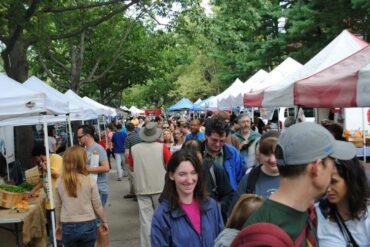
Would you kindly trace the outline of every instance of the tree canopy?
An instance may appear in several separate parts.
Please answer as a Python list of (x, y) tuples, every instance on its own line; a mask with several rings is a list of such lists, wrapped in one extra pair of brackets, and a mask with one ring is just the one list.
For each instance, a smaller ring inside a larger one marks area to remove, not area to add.
[[(251, 1), (235, 0), (214, 0), (209, 2), (213, 13), (207, 16), (200, 4), (202, 0), (140, 0), (123, 1), (119, 0), (96, 1), (88, 0), (70, 1), (22, 0), (5, 0), (0, 3), (0, 48), (4, 71), (11, 77), (21, 82), (25, 81), (29, 75), (34, 75), (50, 83), (62, 91), (70, 89), (109, 105), (116, 106), (123, 104), (150, 107), (168, 106), (185, 96), (192, 100), (218, 94), (238, 77), (244, 81), (260, 69), (271, 70), (289, 56), (302, 63), (306, 62), (345, 28), (369, 41), (370, 37), (370, 2), (365, 0), (330, 0), (326, 1), (314, 0), (255, 0)], [(163, 17), (168, 23), (162, 23)]]

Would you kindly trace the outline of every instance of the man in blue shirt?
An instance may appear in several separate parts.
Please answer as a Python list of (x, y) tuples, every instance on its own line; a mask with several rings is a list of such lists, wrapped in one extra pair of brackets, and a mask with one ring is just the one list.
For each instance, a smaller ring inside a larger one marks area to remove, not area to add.
[(123, 168), (123, 164), (125, 163), (125, 159), (124, 154), (125, 150), (124, 143), (127, 136), (127, 134), (126, 133), (122, 131), (122, 126), (121, 124), (117, 124), (116, 128), (117, 128), (116, 132), (114, 133), (112, 137), (113, 151), (115, 155), (117, 174), (117, 179), (118, 181), (122, 181), (122, 175), (126, 176), (125, 172)]
[(190, 132), (187, 136), (186, 134), (186, 140), (193, 139), (200, 141), (202, 141), (205, 137), (204, 133), (202, 132), (200, 132), (201, 123), (199, 119), (193, 119), (191, 122), (190, 126), (191, 134)]

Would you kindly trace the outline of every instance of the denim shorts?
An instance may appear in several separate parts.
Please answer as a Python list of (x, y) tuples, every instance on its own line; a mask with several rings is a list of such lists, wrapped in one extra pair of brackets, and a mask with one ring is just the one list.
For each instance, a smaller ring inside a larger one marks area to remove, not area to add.
[(93, 220), (92, 221), (73, 223), (62, 223), (62, 241), (65, 247), (94, 247), (95, 242), (97, 237), (97, 231), (96, 222), (97, 221)]

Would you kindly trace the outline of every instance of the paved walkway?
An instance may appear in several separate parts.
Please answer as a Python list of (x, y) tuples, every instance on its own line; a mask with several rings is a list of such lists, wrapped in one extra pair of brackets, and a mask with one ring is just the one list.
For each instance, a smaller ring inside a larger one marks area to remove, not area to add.
[(109, 234), (110, 242), (110, 247), (136, 247), (140, 245), (139, 220), (139, 216), (137, 202), (133, 201), (133, 199), (123, 199), (123, 195), (127, 194), (129, 190), (129, 185), (127, 177), (124, 178), (123, 181), (116, 181), (116, 170), (114, 170), (114, 160), (112, 163), (112, 169), (109, 174), (109, 196), (108, 201), (105, 208), (105, 212), (107, 215), (110, 232)]

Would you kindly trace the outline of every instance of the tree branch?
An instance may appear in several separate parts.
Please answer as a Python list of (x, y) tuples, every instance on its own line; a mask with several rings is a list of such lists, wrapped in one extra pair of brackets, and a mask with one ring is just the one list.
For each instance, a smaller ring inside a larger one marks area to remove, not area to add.
[(99, 57), (96, 62), (87, 79), (86, 78), (86, 83), (88, 80), (88, 82), (92, 81), (92, 79), (95, 74), (98, 67), (100, 63), (100, 59), (102, 58)]
[[(6, 46), (5, 53), (8, 54), (12, 51), (23, 30), (23, 27), (19, 24), (17, 24), (15, 29), (12, 35), (6, 44)], [(24, 22), (28, 22), (32, 16), (35, 12), (38, 2), (38, 0), (33, 0), (29, 8), (28, 8), (24, 17)]]
[[(84, 80), (81, 80), (80, 82), (81, 84), (89, 82), (93, 82), (98, 80), (105, 76), (111, 69), (116, 63), (117, 59), (122, 56), (123, 52), (122, 48), (123, 44), (131, 30), (133, 26), (133, 21), (130, 26), (127, 28), (121, 43), (120, 44), (117, 50), (121, 51), (115, 54), (115, 55), (108, 66), (102, 73), (95, 77), (94, 76), (95, 73), (97, 69), (98, 68), (94, 66), (92, 73), (90, 73), (90, 76)], [(143, 12), (141, 12), (136, 18), (136, 20), (140, 18), (142, 16)], [(95, 65), (98, 66), (97, 62)], [(100, 59), (99, 57), (98, 61)]]
[(52, 6), (44, 8), (37, 12), (54, 13), (58, 13), (76, 10), (80, 10), (93, 8), (105, 6), (112, 5), (122, 2), (124, 2), (124, 0), (111, 0), (113, 1), (103, 2), (98, 2), (90, 4), (82, 3), (84, 4), (79, 4), (75, 6), (59, 7), (55, 7), (53, 8)]
[(38, 56), (38, 58), (42, 66), (47, 74), (52, 80), (55, 83), (61, 86), (64, 84), (56, 78), (51, 71), (50, 71), (45, 63), (43, 58), (40, 52), (36, 50), (36, 52)]
[(80, 69), (79, 73), (80, 72), (83, 65), (84, 59), (85, 43), (85, 32), (82, 32), (81, 34), (80, 41), (79, 50), (80, 48), (80, 52), (77, 62), (78, 69), (79, 67)]
[(97, 26), (105, 21), (122, 12), (129, 8), (131, 6), (140, 1), (138, 0), (133, 0), (128, 4), (120, 8), (118, 8), (114, 10), (100, 18), (86, 23), (79, 28), (76, 29), (71, 31), (71, 32), (55, 34), (48, 37), (52, 40), (61, 39), (63, 39), (73, 37), (81, 33), (89, 28)]
[(61, 67), (61, 68), (69, 73), (70, 71), (70, 70), (67, 66), (57, 59), (55, 58), (53, 54), (49, 51), (48, 50), (48, 54), (52, 61), (54, 62)]

